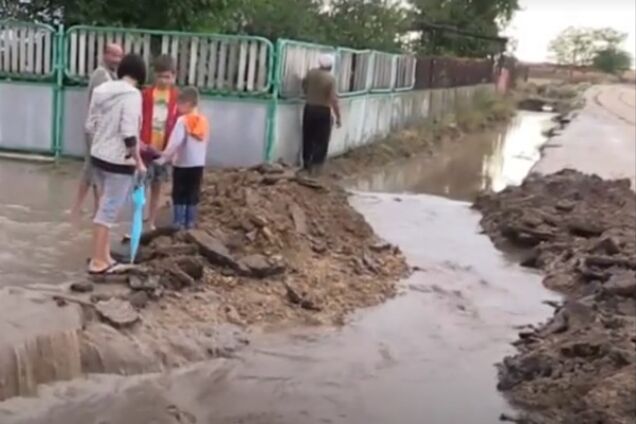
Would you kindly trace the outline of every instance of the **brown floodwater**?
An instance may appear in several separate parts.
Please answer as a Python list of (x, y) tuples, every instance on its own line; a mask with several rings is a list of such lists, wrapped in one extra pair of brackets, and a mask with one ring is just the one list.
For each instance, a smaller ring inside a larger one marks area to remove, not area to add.
[[(504, 155), (509, 147), (494, 155), (485, 147), (457, 161), (452, 158), (431, 175), (437, 175), (437, 183), (423, 184), (427, 177), (420, 175), (413, 184), (386, 183), (357, 188), (394, 192), (388, 193), (357, 192), (350, 200), (382, 237), (401, 247), (410, 265), (421, 269), (403, 282), (400, 295), (384, 304), (356, 313), (343, 328), (299, 328), (283, 332), (253, 335), (251, 345), (229, 359), (216, 359), (171, 372), (133, 377), (97, 375), (41, 387), (37, 397), (10, 399), (0, 404), (0, 424), (162, 424), (175, 423), (235, 424), (306, 424), (323, 423), (364, 424), (495, 424), (502, 412), (513, 413), (496, 388), (496, 363), (514, 350), (509, 344), (515, 340), (520, 326), (547, 318), (552, 310), (541, 301), (557, 297), (541, 285), (541, 276), (520, 266), (493, 247), (488, 238), (479, 232), (479, 216), (467, 203), (425, 194), (394, 194), (422, 192), (443, 193), (449, 197), (468, 198), (483, 186), (484, 169), (499, 169), (488, 174), (489, 188), (515, 183), (507, 169), (506, 158), (516, 161), (521, 155)], [(72, 277), (82, 270), (88, 238), (85, 230), (77, 232), (66, 221), (65, 211), (75, 189), (74, 174), (38, 165), (1, 162), (0, 176), (16, 182), (16, 188), (0, 188), (0, 235), (18, 241), (0, 248), (0, 284), (56, 283)], [(453, 177), (467, 169), (480, 169), (466, 177)], [(506, 146), (504, 139), (483, 146)], [(534, 125), (534, 137), (541, 139), (539, 126)], [(383, 181), (399, 181), (386, 176)]]
[(2, 160), (0, 164), (0, 237), (3, 245), (0, 249), (0, 286), (21, 286), (33, 284), (57, 284), (76, 277), (79, 270), (84, 270), (90, 238), (88, 218), (79, 229), (71, 224), (68, 212), (76, 190), (80, 167), (74, 163), (66, 163), (59, 165)]
[(394, 162), (375, 173), (347, 181), (346, 185), (352, 189), (364, 191), (403, 193), (422, 193), (433, 194), (459, 200), (472, 201), (476, 194), (484, 190), (499, 191), (510, 185), (519, 185), (541, 157), (540, 150), (547, 140), (547, 136), (542, 133), (554, 125), (551, 121), (554, 114), (520, 111), (512, 121), (506, 126), (474, 135), (470, 135), (456, 143), (447, 143), (442, 145), (432, 159), (429, 154), (416, 155), (405, 160)]

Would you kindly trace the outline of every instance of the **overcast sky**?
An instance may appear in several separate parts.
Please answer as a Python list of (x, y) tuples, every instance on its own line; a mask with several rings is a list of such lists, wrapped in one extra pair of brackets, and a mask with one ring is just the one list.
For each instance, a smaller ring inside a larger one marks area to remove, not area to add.
[(547, 50), (549, 42), (562, 30), (569, 26), (610, 27), (630, 34), (624, 48), (634, 56), (636, 52), (636, 39), (635, 35), (636, 17), (636, 0), (520, 0), (522, 10), (518, 11), (506, 34), (519, 40), (516, 54), (521, 60), (537, 62), (549, 60), (550, 56)]

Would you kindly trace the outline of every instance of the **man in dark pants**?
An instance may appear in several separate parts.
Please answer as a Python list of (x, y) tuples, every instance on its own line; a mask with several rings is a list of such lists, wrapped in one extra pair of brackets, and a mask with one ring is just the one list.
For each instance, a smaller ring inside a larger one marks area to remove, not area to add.
[(302, 152), (303, 168), (311, 174), (318, 172), (324, 163), (327, 156), (332, 126), (332, 111), (335, 118), (336, 127), (341, 127), (341, 115), (336, 90), (336, 82), (331, 72), (333, 65), (333, 57), (329, 55), (322, 55), (319, 60), (319, 67), (309, 71), (303, 82), (303, 87), (306, 97), (306, 102), (303, 114), (303, 148)]

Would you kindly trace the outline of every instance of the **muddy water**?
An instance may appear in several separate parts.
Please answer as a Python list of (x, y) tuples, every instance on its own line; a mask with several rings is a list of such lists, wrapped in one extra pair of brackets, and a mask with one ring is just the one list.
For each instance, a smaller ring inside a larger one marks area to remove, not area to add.
[(548, 140), (542, 133), (552, 125), (551, 120), (554, 114), (520, 111), (508, 126), (472, 136), (468, 136), (459, 143), (448, 143), (442, 146), (433, 159), (427, 154), (412, 157), (406, 160), (394, 163), (374, 174), (346, 182), (348, 186), (356, 190), (403, 193), (428, 193), (459, 200), (472, 201), (477, 193), (488, 188), (498, 192), (508, 185), (519, 185), (541, 156), (540, 148)]
[[(540, 301), (556, 297), (541, 286), (540, 276), (518, 266), (493, 247), (487, 237), (479, 234), (479, 217), (466, 203), (425, 195), (357, 193), (351, 200), (381, 236), (402, 248), (411, 265), (422, 269), (404, 282), (401, 295), (383, 305), (357, 313), (343, 329), (299, 329), (289, 332), (254, 336), (251, 347), (240, 352), (236, 358), (211, 361), (166, 374), (137, 377), (100, 376), (42, 387), (38, 398), (16, 398), (0, 403), (0, 424), (30, 424), (229, 423), (260, 424), (334, 423), (353, 424), (417, 423), (446, 424), (489, 424), (498, 422), (499, 415), (510, 410), (504, 399), (497, 393), (495, 363), (512, 350), (511, 345), (521, 325), (542, 320), (552, 312)], [(0, 171), (11, 178), (20, 175), (27, 181), (39, 180), (40, 194), (50, 198), (18, 203), (0, 211), (4, 225), (0, 231), (17, 239), (28, 228), (28, 222), (37, 222), (44, 233), (38, 245), (25, 241), (20, 252), (38, 252), (39, 260), (56, 278), (76, 272), (83, 262), (83, 233), (78, 237), (65, 222), (66, 190), (74, 190), (73, 178), (36, 167), (1, 163)], [(26, 280), (44, 282), (46, 272), (37, 270), (19, 255), (2, 251), (1, 270), (19, 285)], [(483, 170), (462, 179), (472, 184), (469, 191), (445, 188), (448, 184), (432, 184), (450, 197), (467, 197), (483, 184), (472, 181)], [(437, 191), (422, 185), (422, 179), (416, 185), (368, 186), (393, 191)], [(510, 175), (499, 159), (482, 160), (481, 170), (490, 168), (483, 163), (497, 163), (498, 175)], [(0, 193), (2, 203), (23, 198), (18, 191)], [(446, 176), (438, 181), (451, 181), (453, 173), (462, 173), (447, 166)], [(492, 181), (509, 181), (490, 172)], [(27, 222), (17, 230), (15, 223)], [(22, 192), (32, 193), (29, 185)]]
[(90, 237), (87, 224), (78, 230), (71, 225), (67, 211), (71, 204), (77, 185), (77, 177), (80, 169), (74, 164), (66, 164), (62, 167), (49, 164), (36, 164), (2, 160), (0, 164), (0, 236), (4, 246), (0, 249), (0, 286), (20, 286), (43, 283), (47, 284), (63, 282), (75, 277), (79, 269), (83, 269)]
[(110, 423), (257, 423), (261, 424), (324, 423), (456, 423), (491, 424), (509, 407), (495, 390), (496, 378), (494, 363), (511, 350), (508, 344), (516, 338), (517, 326), (542, 319), (550, 312), (540, 301), (554, 297), (542, 288), (539, 276), (510, 262), (492, 246), (487, 237), (478, 234), (478, 215), (465, 204), (428, 196), (405, 196), (362, 194), (352, 200), (381, 235), (401, 246), (411, 264), (422, 268), (405, 282), (403, 293), (395, 299), (374, 309), (360, 312), (349, 325), (337, 331), (301, 329), (291, 333), (259, 336), (236, 359), (212, 361), (170, 374), (135, 378), (93, 377), (89, 380), (58, 384), (44, 389), (38, 399), (12, 399), (0, 405), (0, 422), (9, 424), (44, 423), (59, 424)]

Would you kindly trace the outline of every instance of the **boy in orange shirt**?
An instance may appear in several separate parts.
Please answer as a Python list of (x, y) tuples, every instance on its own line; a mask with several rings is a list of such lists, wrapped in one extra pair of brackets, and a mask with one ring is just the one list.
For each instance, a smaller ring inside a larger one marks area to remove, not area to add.
[[(166, 147), (169, 138), (178, 118), (177, 101), (179, 93), (175, 87), (176, 71), (174, 59), (168, 55), (162, 55), (156, 58), (153, 68), (154, 72), (154, 85), (145, 89), (142, 94), (143, 104), (143, 111), (141, 132), (142, 150), (142, 155), (153, 158), (160, 155)], [(150, 196), (148, 210), (148, 225), (151, 230), (155, 228), (160, 205), (161, 193), (163, 188), (163, 184), (168, 182), (170, 178), (170, 169), (168, 164), (150, 163), (148, 167), (148, 180), (150, 188)]]

